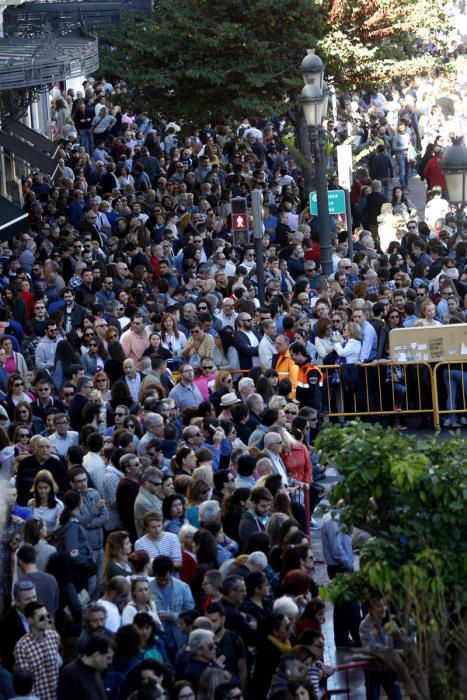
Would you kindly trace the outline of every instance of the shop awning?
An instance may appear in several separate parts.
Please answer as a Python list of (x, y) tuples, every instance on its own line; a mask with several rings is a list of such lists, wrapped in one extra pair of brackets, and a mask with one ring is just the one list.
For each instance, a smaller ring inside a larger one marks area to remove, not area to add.
[(44, 154), (28, 143), (4, 131), (0, 131), (0, 145), (10, 154), (30, 165), (31, 169), (36, 169), (42, 173), (53, 177), (58, 166), (54, 159)]
[(23, 210), (13, 204), (7, 199), (1, 196), (0, 197), (0, 241), (4, 242), (22, 233), (28, 228), (28, 224), (27, 220), (28, 216)]
[(60, 147), (59, 143), (53, 141), (18, 121), (14, 121), (7, 126), (10, 133), (31, 145), (45, 155), (54, 158), (57, 152)]

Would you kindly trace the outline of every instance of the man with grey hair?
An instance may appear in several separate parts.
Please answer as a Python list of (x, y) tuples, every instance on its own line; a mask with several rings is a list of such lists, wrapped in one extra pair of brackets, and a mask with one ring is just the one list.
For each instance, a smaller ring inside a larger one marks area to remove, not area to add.
[(249, 555), (246, 564), (247, 568), (252, 572), (263, 572), (268, 564), (268, 559), (264, 552), (260, 551), (255, 551)]
[(276, 613), (285, 615), (289, 618), (292, 623), (294, 623), (298, 617), (299, 613), (299, 608), (290, 596), (285, 595), (276, 599), (273, 605), (273, 613), (276, 614)]
[(202, 527), (207, 523), (215, 521), (216, 522), (220, 522), (220, 518), (221, 510), (219, 502), (214, 500), (209, 500), (204, 502), (199, 505), (199, 517), (200, 527)]
[(264, 453), (271, 461), (273, 468), (273, 474), (280, 474), (284, 486), (288, 486), (288, 481), (286, 468), (281, 456), (281, 454), (283, 447), (283, 442), (280, 433), (275, 431), (270, 431), (264, 435)]
[(119, 462), (119, 471), (124, 475), (117, 483), (115, 495), (115, 507), (122, 526), (124, 530), (128, 531), (132, 543), (137, 539), (137, 535), (134, 522), (134, 504), (139, 492), (142, 467), (138, 456), (132, 453), (121, 455)]
[(106, 627), (107, 617), (107, 611), (104, 605), (96, 602), (88, 605), (84, 610), (82, 616), (82, 620), (83, 628), (80, 636), (78, 640), (77, 650), (78, 654), (82, 653), (87, 642), (93, 635), (98, 634), (106, 637), (110, 639), (113, 635), (111, 631)]
[(138, 494), (135, 500), (134, 507), (134, 512), (135, 526), (138, 537), (144, 536), (144, 517), (147, 512), (153, 512), (162, 513), (162, 501), (158, 495), (159, 490), (162, 484), (163, 473), (156, 467), (149, 467), (144, 470), (141, 479), (141, 483)]
[(351, 273), (352, 266), (352, 262), (350, 258), (344, 257), (339, 260), (337, 270), (337, 271), (340, 275), (341, 273), (346, 275), (347, 279)]
[(249, 413), (247, 424), (252, 431), (260, 425), (261, 421), (260, 416), (264, 409), (264, 402), (263, 397), (257, 393), (253, 393), (248, 396), (246, 403)]
[(239, 381), (238, 388), (238, 392), (243, 402), (246, 403), (249, 396), (255, 392), (255, 385), (253, 380), (249, 377), (244, 377)]
[(150, 412), (149, 413), (145, 413), (144, 420), (145, 433), (139, 442), (137, 450), (139, 456), (146, 456), (146, 447), (149, 442), (155, 439), (160, 441), (163, 437), (164, 433), (164, 420), (162, 416), (156, 413)]
[(195, 304), (191, 302), (186, 302), (183, 306), (182, 313), (179, 325), (179, 329), (187, 335), (188, 335), (197, 319), (196, 316), (197, 309)]
[(177, 675), (177, 679), (182, 679), (190, 682), (196, 691), (198, 688), (200, 678), (205, 669), (210, 668), (222, 668), (222, 665), (216, 661), (217, 645), (216, 645), (214, 632), (204, 629), (195, 629), (189, 634), (188, 644), (191, 651), (191, 657), (186, 666)]

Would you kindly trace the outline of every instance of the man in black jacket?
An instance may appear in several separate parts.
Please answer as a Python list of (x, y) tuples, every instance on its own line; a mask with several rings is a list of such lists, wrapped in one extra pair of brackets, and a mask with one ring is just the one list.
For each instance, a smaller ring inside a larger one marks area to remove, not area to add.
[[(84, 319), (87, 315), (86, 310), (81, 306), (75, 302), (75, 293), (73, 289), (67, 287), (62, 290), (62, 295), (65, 303), (64, 312), (64, 328), (66, 333), (67, 333), (80, 327)], [(92, 294), (92, 287), (90, 292)]]
[(51, 381), (46, 378), (37, 380), (35, 387), (37, 398), (32, 402), (31, 407), (33, 415), (41, 419), (45, 425), (47, 413), (51, 408), (55, 408), (60, 413), (66, 413), (66, 408), (62, 401), (61, 401), (52, 395), (53, 389), (53, 385)]
[(63, 493), (69, 489), (69, 485), (66, 467), (62, 459), (52, 453), (52, 446), (50, 440), (45, 437), (40, 437), (34, 447), (34, 451), (32, 455), (27, 457), (20, 462), (17, 472), (16, 482), (19, 504), (25, 506), (30, 498), (32, 488), (36, 474), (41, 470), (46, 470), (50, 471), (59, 488), (59, 492)]
[(378, 223), (377, 218), (381, 212), (382, 205), (388, 201), (382, 193), (382, 185), (380, 180), (373, 180), (371, 193), (367, 197), (367, 217), (368, 227), (372, 234), (377, 235), (378, 231)]
[(373, 181), (376, 179), (381, 181), (383, 194), (388, 199), (390, 198), (389, 185), (389, 180), (394, 177), (394, 171), (392, 161), (390, 157), (386, 152), (384, 144), (379, 144), (377, 148), (377, 154), (372, 159), (370, 165), (370, 175)]
[(14, 654), (14, 649), (17, 641), (29, 631), (29, 626), (24, 615), (24, 610), (27, 604), (37, 600), (37, 593), (34, 584), (28, 580), (22, 580), (14, 585), (13, 591), (14, 601), (14, 605), (3, 617), (0, 621), (0, 651), (2, 662), (2, 666), (11, 672), (15, 663)]
[(107, 669), (110, 662), (110, 654), (111, 642), (107, 637), (101, 636), (90, 637), (86, 644), (82, 655), (66, 666), (61, 671), (58, 684), (57, 695), (58, 700), (96, 700), (107, 700), (105, 685), (102, 675)]
[(77, 387), (77, 391), (70, 404), (68, 411), (72, 430), (80, 431), (84, 424), (84, 420), (82, 414), (84, 406), (88, 403), (90, 394), (94, 388), (91, 377), (83, 376), (78, 378)]
[(239, 357), (241, 369), (250, 369), (255, 366), (259, 366), (258, 352), (259, 344), (259, 339), (258, 335), (252, 328), (252, 318), (250, 314), (246, 312), (241, 312), (237, 319), (237, 324), (238, 330), (234, 338), (234, 344), (237, 349)]
[(83, 102), (79, 105), (74, 119), (74, 123), (78, 133), (80, 145), (84, 147), (91, 157), (94, 150), (94, 142), (91, 127), (94, 116), (94, 111)]

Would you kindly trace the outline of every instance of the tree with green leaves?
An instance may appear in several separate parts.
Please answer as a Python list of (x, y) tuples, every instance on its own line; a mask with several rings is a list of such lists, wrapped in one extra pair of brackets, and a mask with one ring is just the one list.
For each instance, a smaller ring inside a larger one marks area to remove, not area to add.
[(198, 125), (217, 116), (229, 119), (258, 114), (283, 114), (288, 110), (287, 95), (296, 95), (299, 85), (298, 68), (307, 48), (315, 44), (322, 24), (320, 7), (308, 0), (163, 0), (152, 16), (128, 15), (123, 27), (103, 29), (100, 35), (102, 40), (100, 54), (101, 70), (107, 77), (124, 79), (133, 91), (135, 103), (153, 111), (157, 110), (173, 118)]
[(435, 59), (428, 55), (416, 56), (416, 35), (423, 25), (435, 31), (444, 21), (439, 0), (375, 0), (362, 4), (349, 0), (184, 0), (161, 0), (152, 16), (128, 15), (123, 26), (101, 28), (100, 71), (111, 79), (124, 79), (130, 87), (134, 104), (195, 125), (214, 118), (236, 119), (257, 114), (287, 116), (294, 124), (297, 118), (296, 99), (302, 87), (299, 69), (307, 48), (315, 48), (327, 65), (327, 72), (338, 89), (350, 90), (355, 88), (380, 86), (397, 77), (407, 77), (433, 66)]
[(437, 0), (372, 0), (364, 3), (357, 3), (353, 0), (331, 0), (325, 3), (328, 22), (326, 30), (316, 46), (317, 53), (325, 57), (328, 73), (333, 79), (338, 88), (346, 90), (372, 89), (424, 74), (436, 66), (446, 69), (444, 48), (440, 42), (440, 56), (436, 58), (427, 51), (419, 51), (418, 40), (425, 35), (428, 27), (433, 34), (446, 27), (447, 21), (443, 4)]
[(325, 591), (325, 595), (337, 602), (358, 598), (361, 602), (378, 596), (385, 599), (399, 622), (399, 648), (403, 651), (367, 652), (398, 674), (410, 698), (417, 700), (459, 700), (467, 695), (467, 589), (465, 584), (467, 571), (467, 442), (460, 437), (452, 437), (442, 442), (435, 437), (425, 441), (401, 435), (382, 426), (356, 422), (345, 427), (325, 426), (316, 443), (328, 459), (334, 459), (342, 479), (333, 489), (330, 500), (334, 505), (343, 499), (345, 505), (342, 520), (349, 528), (356, 527), (368, 535), (368, 540), (360, 550), (360, 572), (339, 575)]

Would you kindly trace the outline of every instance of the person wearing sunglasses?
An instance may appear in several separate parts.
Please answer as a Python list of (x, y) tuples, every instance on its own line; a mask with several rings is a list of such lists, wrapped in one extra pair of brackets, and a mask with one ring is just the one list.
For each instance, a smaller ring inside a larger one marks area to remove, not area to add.
[(43, 337), (37, 345), (35, 358), (37, 369), (44, 369), (53, 372), (55, 364), (55, 356), (58, 344), (62, 339), (60, 333), (59, 335), (56, 321), (49, 319), (45, 323), (45, 332)]
[[(198, 688), (202, 674), (208, 668), (221, 669), (220, 664), (216, 663), (217, 647), (213, 631), (202, 629), (195, 629), (190, 634), (188, 642), (191, 652), (191, 656), (184, 670), (183, 676), (184, 680), (188, 680), (196, 691)], [(226, 672), (226, 676), (229, 680), (232, 675)]]
[(237, 350), (240, 363), (240, 368), (244, 370), (259, 366), (259, 345), (260, 339), (257, 330), (252, 328), (253, 320), (250, 314), (246, 312), (240, 312), (237, 318), (237, 332), (234, 338), (234, 344)]
[(192, 325), (191, 334), (185, 346), (181, 352), (181, 355), (195, 367), (199, 366), (203, 358), (211, 358), (214, 345), (213, 335), (205, 332), (201, 323), (197, 321)]
[(115, 406), (114, 419), (114, 425), (107, 428), (104, 432), (105, 437), (111, 436), (116, 429), (123, 428), (123, 423), (126, 417), (130, 416), (129, 408), (122, 404)]
[[(202, 359), (200, 367), (201, 371), (201, 375), (195, 379), (193, 383), (197, 386), (205, 401), (210, 401), (210, 388), (215, 380), (217, 375), (213, 361), (210, 354), (210, 356)], [(208, 336), (212, 339), (212, 336)]]
[(33, 694), (42, 699), (55, 698), (58, 684), (59, 660), (61, 660), (60, 651), (60, 638), (57, 632), (51, 628), (51, 622), (49, 614), (44, 604), (38, 601), (34, 601), (27, 604), (24, 611), (24, 616), (29, 626), (29, 631), (17, 642), (14, 652), (17, 671), (22, 670), (33, 672), (34, 679)]

